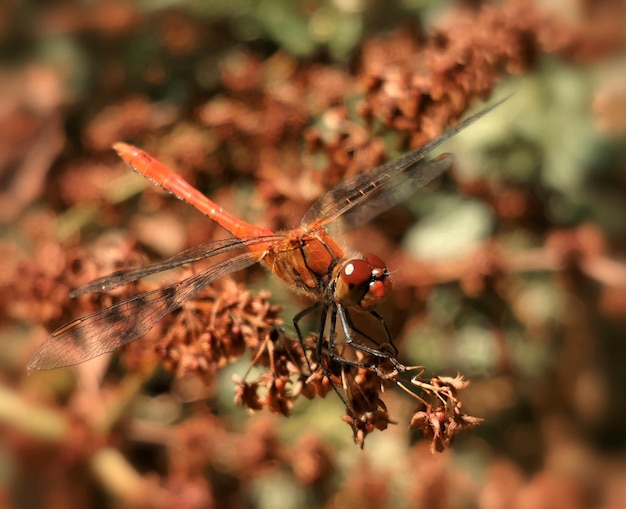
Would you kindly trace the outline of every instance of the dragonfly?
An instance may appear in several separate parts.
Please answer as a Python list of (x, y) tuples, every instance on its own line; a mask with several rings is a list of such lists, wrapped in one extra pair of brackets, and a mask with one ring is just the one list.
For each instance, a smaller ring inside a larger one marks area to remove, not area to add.
[[(296, 228), (280, 233), (247, 223), (219, 206), (162, 163), (137, 147), (121, 142), (112, 146), (126, 164), (152, 182), (187, 203), (231, 233), (233, 237), (192, 247), (164, 261), (145, 267), (121, 270), (95, 280), (70, 292), (71, 298), (94, 292), (106, 292), (148, 276), (184, 265), (226, 254), (228, 258), (178, 282), (143, 293), (69, 322), (57, 329), (38, 347), (28, 365), (29, 372), (75, 365), (117, 349), (143, 336), (168, 314), (182, 306), (218, 278), (258, 263), (280, 278), (297, 292), (310, 298), (314, 303), (295, 315), (292, 322), (304, 349), (301, 321), (313, 313), (319, 313), (316, 353), (319, 360), (324, 347), (331, 359), (350, 366), (375, 369), (384, 359), (394, 361), (398, 352), (384, 319), (375, 308), (390, 294), (392, 287), (391, 273), (383, 261), (375, 254), (358, 255), (345, 249), (336, 237), (337, 232), (357, 227), (404, 200), (448, 169), (452, 161), (450, 153), (427, 160), (427, 154), (472, 124), (502, 103), (504, 99), (472, 116), (423, 146), (387, 163), (366, 170), (342, 181), (313, 203)], [(352, 315), (357, 312), (368, 313), (382, 328), (383, 338), (378, 340), (356, 326)], [(361, 358), (371, 359), (367, 364), (341, 355), (336, 348), (338, 326), (343, 332), (345, 343), (362, 352)], [(323, 338), (329, 322), (328, 340)]]

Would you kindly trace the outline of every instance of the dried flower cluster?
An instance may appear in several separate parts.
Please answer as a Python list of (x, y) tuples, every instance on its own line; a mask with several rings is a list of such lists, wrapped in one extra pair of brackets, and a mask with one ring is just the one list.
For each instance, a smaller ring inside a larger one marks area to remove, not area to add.
[[(190, 373), (198, 374), (207, 384), (211, 384), (218, 369), (248, 353), (251, 358), (250, 368), (243, 378), (233, 374), (235, 385), (235, 403), (253, 412), (266, 408), (274, 413), (289, 416), (295, 400), (302, 395), (306, 398), (323, 397), (334, 390), (347, 407), (343, 420), (352, 427), (355, 442), (363, 448), (366, 435), (376, 429), (385, 430), (390, 423), (396, 424), (389, 416), (382, 395), (386, 384), (396, 383), (421, 402), (426, 410), (416, 412), (410, 425), (416, 427), (421, 414), (431, 413), (432, 405), (403, 385), (400, 378), (413, 369), (408, 369), (393, 358), (383, 360), (367, 358), (359, 351), (355, 351), (358, 361), (367, 365), (377, 365), (376, 369), (352, 367), (332, 358), (325, 347), (322, 351), (322, 359), (315, 356), (317, 338), (311, 337), (303, 344), (278, 330), (280, 307), (269, 304), (267, 292), (254, 297), (230, 280), (226, 280), (219, 288), (210, 288), (164, 321), (156, 349), (157, 354), (166, 367), (180, 377)], [(438, 399), (446, 409), (442, 415), (451, 422), (443, 423), (436, 432), (432, 429), (433, 424), (423, 424), (425, 436), (433, 442), (433, 450), (440, 451), (451, 444), (453, 436), (462, 429), (469, 430), (481, 420), (462, 413), (456, 394), (468, 384), (461, 379), (435, 378), (430, 384), (423, 382), (417, 374), (410, 382), (421, 393), (428, 394)], [(141, 347), (134, 347), (134, 354), (125, 358), (125, 365), (139, 367), (148, 357)], [(253, 379), (249, 378), (252, 367), (261, 368), (261, 372)], [(439, 416), (442, 412), (438, 407), (435, 412)]]
[(420, 379), (419, 375), (410, 379), (412, 384), (431, 396), (433, 403), (424, 402), (426, 409), (422, 411), (416, 411), (411, 420), (411, 427), (423, 430), (425, 437), (431, 440), (431, 450), (440, 452), (451, 445), (456, 434), (461, 431), (469, 431), (484, 419), (469, 416), (462, 412), (462, 403), (457, 399), (458, 392), (467, 387), (469, 383), (460, 374), (455, 377), (435, 377), (426, 382)]
[[(0, 64), (0, 304), (0, 441), (8, 473), (0, 484), (0, 506), (261, 507), (260, 499), (284, 496), (300, 507), (396, 507), (399, 498), (419, 507), (542, 507), (548, 499), (567, 507), (621, 508), (625, 475), (613, 456), (624, 441), (624, 314), (626, 307), (623, 152), (581, 125), (582, 112), (594, 111), (598, 128), (618, 136), (625, 126), (623, 67), (608, 78), (594, 66), (620, 67), (625, 45), (624, 0), (507, 1), (487, 6), (478, 1), (441, 4), (433, 27), (420, 27), (421, 12), (404, 2), (192, 2), (160, 8), (119, 0), (80, 4), (46, 2), (23, 11), (19, 1), (0, 6), (0, 44), (14, 61)], [(400, 242), (414, 219), (404, 209), (389, 212), (349, 241), (358, 250), (375, 249), (394, 271), (394, 292), (383, 313), (401, 353), (395, 362), (356, 357), (376, 369), (354, 368), (334, 361), (325, 349), (317, 359), (315, 333), (301, 344), (288, 333), (290, 319), (268, 281), (255, 293), (227, 279), (206, 290), (125, 349), (117, 361), (76, 366), (76, 379), (61, 370), (27, 378), (23, 369), (34, 348), (60, 324), (178, 280), (183, 274), (157, 276), (107, 293), (68, 299), (68, 291), (113, 271), (142, 265), (223, 236), (219, 229), (161, 192), (137, 183), (108, 147), (119, 139), (140, 145), (232, 212), (275, 231), (294, 226), (313, 200), (344, 178), (436, 137), (479, 99), (487, 99), (503, 75), (526, 75), (513, 100), (522, 109), (540, 108), (540, 124), (526, 124), (506, 140), (494, 140), (484, 154), (497, 169), (491, 176), (460, 178), (455, 174), (434, 195), (458, 195), (490, 211), (485, 235), (463, 253), (445, 260), (416, 260)], [(299, 398), (342, 397), (356, 444), (369, 444), (351, 467), (338, 450), (349, 432), (327, 411), (317, 427), (316, 405), (295, 404)], [(238, 358), (251, 370), (234, 378), (235, 403), (257, 414), (248, 421), (221, 406), (216, 373)], [(332, 28), (339, 40), (358, 34), (349, 63), (330, 64)], [(484, 471), (474, 462), (454, 460), (468, 443), (484, 450)], [(450, 447), (460, 431), (470, 431), (481, 421), (463, 411), (489, 417), (445, 454), (430, 454)], [(297, 45), (313, 33), (328, 36), (309, 47)], [(412, 398), (418, 402), (412, 416), (398, 408)], [(425, 364), (429, 374), (401, 364), (409, 360)], [(444, 377), (458, 370), (472, 375), (471, 387), (463, 376)], [(380, 36), (382, 20), (393, 29)]]

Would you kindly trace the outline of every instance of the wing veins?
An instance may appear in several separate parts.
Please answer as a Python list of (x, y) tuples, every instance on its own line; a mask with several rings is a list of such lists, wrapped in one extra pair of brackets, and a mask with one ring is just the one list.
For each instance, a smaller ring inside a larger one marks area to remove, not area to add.
[(99, 293), (109, 291), (147, 276), (175, 268), (182, 265), (199, 261), (245, 247), (261, 244), (278, 240), (281, 236), (272, 236), (237, 238), (224, 239), (192, 247), (170, 258), (158, 263), (134, 269), (123, 269), (94, 280), (81, 287), (71, 290), (69, 296), (74, 298), (87, 293)]
[(432, 171), (428, 173), (421, 161), (427, 154), (484, 116), (509, 98), (508, 96), (503, 99), (477, 113), (450, 129), (442, 135), (419, 148), (409, 152), (398, 158), (387, 162), (377, 167), (368, 169), (338, 184), (315, 202), (307, 212), (301, 222), (302, 226), (313, 225), (320, 227), (326, 225), (351, 209), (361, 204), (370, 193), (392, 181), (399, 175), (405, 172), (412, 171), (415, 175), (410, 178), (415, 184), (414, 191), (427, 184), (439, 175), (444, 169), (431, 167)]
[(114, 350), (144, 335), (158, 323), (162, 318), (182, 305), (215, 280), (233, 271), (240, 270), (257, 262), (255, 253), (244, 253), (217, 264), (197, 274), (176, 283), (154, 290), (143, 293), (109, 307), (102, 309), (62, 326), (52, 333), (37, 350), (28, 365), (28, 372), (38, 369), (49, 369), (78, 364), (95, 357)]

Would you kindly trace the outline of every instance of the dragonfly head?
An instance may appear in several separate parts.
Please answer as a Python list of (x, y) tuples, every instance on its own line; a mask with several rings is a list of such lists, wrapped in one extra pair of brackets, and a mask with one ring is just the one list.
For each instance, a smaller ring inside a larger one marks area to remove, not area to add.
[(341, 268), (337, 277), (334, 293), (336, 301), (347, 306), (359, 306), (363, 309), (368, 310), (373, 308), (385, 299), (391, 290), (392, 285), (391, 276), (384, 263), (377, 255), (367, 254), (361, 259), (353, 259), (346, 262)]

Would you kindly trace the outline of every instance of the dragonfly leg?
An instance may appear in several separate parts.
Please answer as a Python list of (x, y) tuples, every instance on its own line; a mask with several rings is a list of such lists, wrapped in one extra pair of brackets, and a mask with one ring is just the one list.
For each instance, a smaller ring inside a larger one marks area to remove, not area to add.
[[(322, 361), (324, 342), (324, 335), (328, 311), (328, 304), (317, 303), (296, 314), (293, 321), (298, 338), (303, 349), (308, 367), (311, 373), (313, 372), (308, 357), (306, 357), (306, 347), (304, 341), (304, 337), (300, 328), (299, 323), (304, 317), (313, 312), (320, 311), (320, 322), (318, 335), (315, 352), (315, 355), (323, 374), (328, 378), (333, 389), (341, 400), (350, 416), (356, 421), (357, 417), (355, 412), (344, 395), (332, 380), (332, 374), (327, 364)], [(369, 365), (343, 357), (335, 352), (337, 315), (340, 313), (338, 306), (333, 306), (331, 314), (331, 323), (329, 332), (328, 347), (328, 356), (332, 362), (336, 362), (344, 366), (348, 366), (367, 369), (377, 369), (375, 365)], [(391, 354), (375, 349), (369, 349), (378, 353), (377, 357), (391, 358)], [(348, 342), (358, 348), (360, 345), (352, 340)], [(390, 341), (390, 335), (385, 325), (386, 337)], [(374, 342), (376, 342), (359, 331), (356, 332)]]
[[(392, 350), (393, 356), (397, 357), (399, 353), (398, 349), (394, 342), (388, 327), (382, 315), (381, 315), (376, 311), (373, 310), (369, 313), (380, 322), (383, 328), (385, 333), (385, 337), (387, 341), (386, 343)], [(363, 334), (359, 330), (355, 328), (355, 329), (359, 334)]]
[[(329, 339), (329, 344), (328, 348), (329, 352), (329, 356), (332, 360), (345, 365), (361, 368), (369, 369), (374, 367), (360, 362), (348, 359), (336, 353), (336, 331), (337, 315), (341, 315), (343, 309), (338, 306), (334, 306), (332, 312)], [(346, 334), (346, 343), (356, 346), (359, 344), (347, 339), (347, 331)]]
[[(383, 327), (387, 341), (386, 345), (390, 346), (392, 351), (386, 350), (373, 338), (356, 327), (354, 325), (347, 310), (342, 307), (338, 307), (338, 312), (342, 325), (346, 339), (346, 343), (350, 345), (354, 348), (380, 359), (389, 360), (397, 371), (404, 371), (405, 367), (397, 361), (398, 350), (393, 341), (389, 330), (382, 316), (374, 310), (369, 313), (380, 322)], [(356, 341), (354, 337), (355, 333), (370, 341), (379, 348), (373, 348)], [(376, 363), (365, 367), (373, 369), (381, 376), (385, 378), (384, 373), (380, 373), (378, 363)]]
[[(306, 316), (320, 309), (327, 307), (322, 303), (318, 302), (296, 314), (293, 318), (293, 323), (307, 364), (310, 375), (313, 371), (307, 354), (307, 350), (302, 332), (299, 325), (300, 321)], [(323, 337), (323, 330), (325, 327), (325, 318), (327, 311), (326, 309), (322, 309), (322, 329), (320, 333), (320, 337)], [(320, 350), (320, 341), (318, 338), (316, 353), (319, 362), (321, 352), (317, 350)]]
[[(337, 306), (333, 306), (331, 317), (331, 324), (329, 334), (329, 343), (328, 350), (329, 358), (333, 361), (338, 361), (344, 365), (351, 365), (349, 360), (335, 355), (334, 352), (335, 339), (336, 335), (335, 325), (337, 318)], [(336, 393), (344, 404), (349, 414), (353, 419), (356, 424), (357, 418), (356, 413), (348, 402), (346, 398), (339, 390), (336, 385), (332, 380), (331, 375), (326, 365), (320, 361), (320, 364), (324, 373), (327, 377)], [(328, 310), (327, 304), (324, 308), (321, 319), (321, 326), (316, 349), (318, 358), (320, 360), (324, 341), (323, 333), (325, 328), (325, 323)]]
[[(311, 374), (313, 373), (308, 357), (306, 355), (306, 347), (304, 343), (304, 339), (299, 324), (300, 320), (305, 316), (320, 309), (320, 323), (315, 353), (317, 361), (324, 375), (329, 381), (332, 387), (346, 408), (351, 417), (356, 420), (356, 415), (346, 398), (339, 389), (332, 379), (332, 375), (327, 365), (322, 360), (322, 356), (324, 341), (324, 333), (326, 326), (326, 322), (328, 311), (328, 304), (317, 303), (298, 313), (293, 320), (296, 331), (305, 356), (308, 367)], [(335, 311), (333, 311), (333, 321), (336, 321)], [(334, 360), (331, 353), (329, 357)]]

